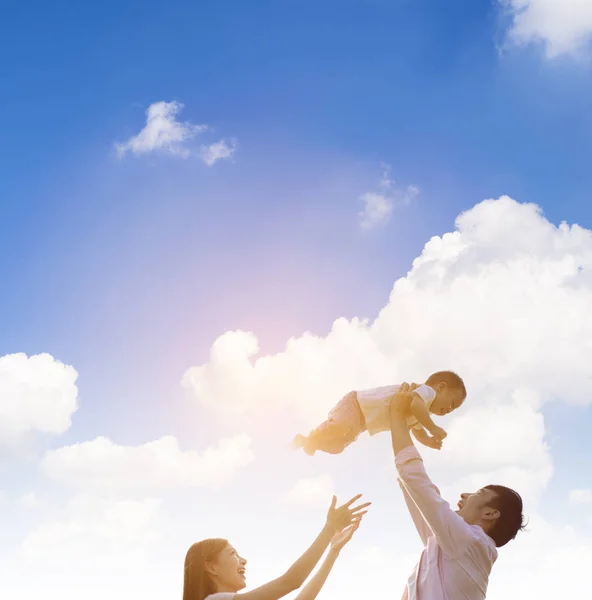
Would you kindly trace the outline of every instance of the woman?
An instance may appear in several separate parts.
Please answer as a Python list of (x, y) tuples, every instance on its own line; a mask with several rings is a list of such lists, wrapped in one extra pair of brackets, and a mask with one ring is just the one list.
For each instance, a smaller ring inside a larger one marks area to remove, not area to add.
[(183, 600), (278, 600), (293, 591), (301, 587), (330, 544), (332, 549), (322, 567), (299, 596), (299, 600), (314, 600), (325, 581), (341, 549), (351, 538), (370, 503), (353, 506), (362, 496), (358, 495), (340, 507), (336, 508), (336, 498), (333, 497), (324, 527), (314, 542), (308, 549), (282, 576), (247, 593), (238, 594), (245, 586), (245, 566), (247, 561), (238, 555), (235, 549), (225, 539), (207, 539), (193, 545), (186, 554), (185, 564)]

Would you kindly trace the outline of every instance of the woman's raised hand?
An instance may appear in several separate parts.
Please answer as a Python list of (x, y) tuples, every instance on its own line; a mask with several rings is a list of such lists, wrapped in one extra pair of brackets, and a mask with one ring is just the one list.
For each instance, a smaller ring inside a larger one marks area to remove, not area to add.
[(355, 523), (347, 527), (334, 535), (331, 541), (331, 550), (336, 553), (339, 553), (344, 546), (351, 540), (353, 535), (358, 528), (361, 521), (361, 519)]
[(351, 525), (357, 525), (362, 517), (367, 512), (366, 508), (372, 503), (368, 502), (354, 506), (354, 504), (363, 496), (359, 494), (337, 508), (337, 498), (333, 496), (331, 505), (328, 511), (326, 525), (333, 535), (345, 529)]

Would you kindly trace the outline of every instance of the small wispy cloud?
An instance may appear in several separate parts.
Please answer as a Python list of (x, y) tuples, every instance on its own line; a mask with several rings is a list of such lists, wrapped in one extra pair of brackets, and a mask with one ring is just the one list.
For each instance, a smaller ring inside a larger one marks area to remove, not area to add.
[(161, 152), (184, 158), (195, 156), (202, 160), (206, 165), (211, 166), (220, 160), (230, 158), (238, 148), (236, 140), (227, 141), (223, 139), (208, 145), (204, 145), (198, 150), (192, 143), (197, 137), (210, 129), (208, 125), (179, 121), (178, 116), (183, 108), (183, 104), (175, 101), (170, 102), (160, 101), (150, 105), (146, 111), (146, 123), (141, 131), (124, 142), (115, 142), (115, 149), (120, 159), (129, 153), (137, 155), (155, 152)]
[(419, 188), (413, 185), (409, 185), (404, 188), (397, 188), (394, 181), (390, 177), (390, 166), (383, 164), (383, 173), (378, 187), (378, 191), (367, 192), (361, 195), (360, 199), (364, 204), (363, 210), (359, 213), (360, 225), (363, 229), (372, 229), (378, 226), (386, 224), (391, 218), (393, 211), (396, 206), (407, 206), (419, 193)]
[(236, 140), (232, 139), (228, 141), (223, 139), (207, 146), (202, 146), (201, 152), (201, 156), (204, 162), (209, 166), (214, 165), (217, 161), (231, 158), (236, 151), (238, 146)]

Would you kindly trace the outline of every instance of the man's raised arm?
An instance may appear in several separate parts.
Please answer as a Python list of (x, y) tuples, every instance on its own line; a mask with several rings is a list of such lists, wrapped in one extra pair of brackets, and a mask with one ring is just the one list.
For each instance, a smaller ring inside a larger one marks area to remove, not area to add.
[[(400, 484), (406, 493), (406, 500), (409, 507), (412, 502), (433, 534), (443, 551), (452, 556), (456, 556), (464, 551), (473, 538), (470, 526), (450, 508), (449, 504), (442, 498), (437, 488), (430, 480), (425, 470), (422, 458), (413, 443), (406, 420), (406, 414), (410, 400), (409, 388), (405, 383), (391, 401), (391, 435), (396, 467), (398, 472)], [(417, 515), (410, 510), (411, 514), (422, 539), (429, 534), (423, 527), (418, 526)]]

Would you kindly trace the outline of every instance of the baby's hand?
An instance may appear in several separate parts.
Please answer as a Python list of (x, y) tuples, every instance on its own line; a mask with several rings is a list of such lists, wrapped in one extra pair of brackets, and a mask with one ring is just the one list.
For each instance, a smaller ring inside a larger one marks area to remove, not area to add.
[(443, 429), (437, 426), (435, 426), (430, 432), (433, 436), (435, 438), (441, 442), (441, 441), (447, 437), (447, 432)]
[(429, 436), (431, 437), (426, 437), (424, 444), (428, 447), (438, 450), (442, 449), (442, 440)]

